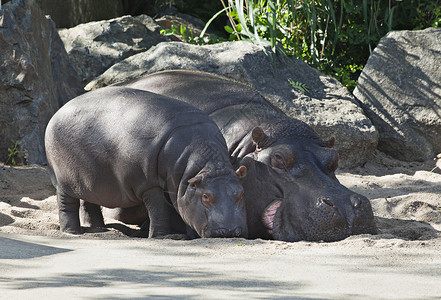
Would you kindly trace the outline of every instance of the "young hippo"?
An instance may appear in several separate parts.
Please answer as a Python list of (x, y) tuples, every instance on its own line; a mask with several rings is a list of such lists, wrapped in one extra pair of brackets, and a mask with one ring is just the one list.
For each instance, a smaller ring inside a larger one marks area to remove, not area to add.
[(127, 208), (142, 204), (146, 207), (150, 221), (149, 238), (169, 234), (173, 208), (185, 223), (201, 237), (247, 237), (247, 231), (245, 206), (242, 201), (243, 189), (237, 176), (245, 176), (246, 168), (242, 167), (235, 173), (230, 162), (225, 141), (215, 123), (203, 112), (183, 102), (149, 92), (120, 87), (106, 87), (80, 96), (67, 103), (54, 115), (47, 126), (45, 138), (46, 153), (52, 181), (56, 189), (61, 230), (68, 233), (78, 234), (82, 232), (79, 217), (80, 198), (84, 201), (86, 213), (93, 226), (105, 226), (99, 206)]

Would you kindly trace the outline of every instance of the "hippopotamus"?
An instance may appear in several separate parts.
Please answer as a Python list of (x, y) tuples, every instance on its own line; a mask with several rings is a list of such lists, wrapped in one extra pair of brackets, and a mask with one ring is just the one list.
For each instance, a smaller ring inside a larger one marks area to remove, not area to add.
[[(278, 199), (276, 194), (268, 194), (281, 188), (284, 198), (277, 200), (269, 207), (273, 214), (265, 214), (265, 223), (271, 238), (286, 241), (308, 240), (313, 241), (323, 240), (328, 241), (340, 240), (352, 234), (377, 233), (370, 202), (367, 198), (348, 189), (339, 182), (335, 175), (339, 159), (338, 153), (333, 147), (336, 139), (332, 137), (326, 141), (322, 140), (309, 125), (299, 120), (288, 117), (282, 112), (268, 103), (260, 94), (251, 87), (228, 78), (204, 72), (185, 70), (169, 70), (148, 75), (129, 82), (123, 82), (116, 85), (153, 92), (177, 99), (195, 106), (208, 114), (219, 127), (226, 141), (231, 161), (237, 167), (241, 160), (247, 156), (266, 165), (269, 169), (266, 178), (260, 178), (259, 182), (267, 182), (266, 186), (272, 186), (272, 189), (266, 188), (266, 194), (255, 193), (255, 197), (267, 197), (256, 201), (263, 204), (268, 200)], [(257, 208), (257, 214), (262, 220), (262, 210)], [(264, 235), (262, 230), (256, 230), (255, 235)], [(251, 184), (249, 188), (254, 190), (260, 186)], [(309, 225), (303, 228), (298, 224), (302, 222)], [(251, 182), (258, 177), (244, 178)], [(246, 189), (246, 194), (254, 193)], [(253, 233), (253, 228), (248, 228), (249, 232)], [(251, 213), (248, 206), (247, 213)]]
[(216, 124), (203, 112), (181, 101), (149, 92), (123, 87), (106, 87), (82, 95), (68, 102), (56, 112), (49, 122), (45, 134), (45, 147), (51, 179), (56, 189), (61, 231), (79, 235), (82, 231), (79, 218), (80, 199), (84, 201), (85, 211), (94, 226), (105, 226), (99, 206), (127, 208), (144, 204), (150, 220), (149, 237), (163, 236), (171, 232), (171, 210), (175, 210), (189, 228), (200, 237), (247, 237), (246, 212), (242, 199), (244, 190), (238, 179), (246, 175), (246, 167), (241, 167), (235, 172), (229, 158), (226, 143)]

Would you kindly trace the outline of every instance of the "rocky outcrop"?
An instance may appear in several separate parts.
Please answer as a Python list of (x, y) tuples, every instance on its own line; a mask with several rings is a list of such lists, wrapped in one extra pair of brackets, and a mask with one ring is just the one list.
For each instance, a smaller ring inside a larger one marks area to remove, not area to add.
[(141, 15), (136, 17), (126, 16), (109, 20), (82, 24), (72, 28), (60, 30), (59, 33), (64, 43), (72, 64), (82, 79), (85, 84), (102, 73), (114, 64), (132, 55), (145, 51), (154, 45), (164, 41), (168, 41), (172, 39), (171, 37), (166, 37), (160, 34), (161, 26), (154, 21), (151, 17), (145, 15)]
[(0, 72), (1, 76), (0, 87), (0, 160), (5, 162), (8, 158), (8, 148), (13, 144), (12, 140), (20, 142), (21, 152), (28, 163), (45, 163), (44, 142), (44, 132), (47, 123), (55, 111), (64, 103), (83, 92), (81, 83), (76, 73), (70, 64), (62, 42), (51, 19), (47, 19), (33, 0), (15, 0), (3, 6), (0, 12)]
[[(179, 28), (181, 25), (185, 27), (186, 31), (186, 34), (190, 35), (190, 31), (196, 37), (198, 37), (206, 26), (206, 23), (192, 16), (180, 13), (176, 12), (178, 13), (172, 14), (168, 14), (154, 20), (157, 22), (164, 28), (171, 29), (173, 25)], [(206, 33), (212, 33), (208, 27)]]
[(358, 98), (366, 114), (378, 130), (380, 135), (378, 149), (398, 159), (409, 161), (421, 161), (432, 157), (437, 153), (441, 152), (441, 28), (430, 28), (419, 31), (403, 31), (391, 32), (381, 39), (368, 61), (359, 79), (354, 95)]
[(124, 15), (124, 1), (120, 0), (101, 0), (97, 1), (85, 0), (37, 0), (37, 2), (44, 13), (50, 15), (55, 23), (57, 28), (69, 28), (77, 25), (83, 23), (114, 18)]
[(88, 84), (86, 89), (93, 89), (115, 83), (140, 77), (144, 75), (167, 69), (188, 69), (205, 71), (222, 75), (229, 77), (252, 86), (264, 96), (269, 102), (289, 116), (303, 121), (312, 126), (322, 138), (327, 139), (332, 136), (336, 136), (336, 146), (340, 154), (342, 167), (349, 167), (364, 164), (376, 147), (378, 135), (371, 123), (364, 115), (362, 110), (352, 95), (336, 80), (319, 72), (300, 60), (282, 55), (277, 55), (274, 66), (262, 49), (248, 42), (237, 42), (203, 46), (198, 46), (174, 42), (176, 43), (162, 43), (145, 52), (132, 56), (113, 66), (95, 80)]

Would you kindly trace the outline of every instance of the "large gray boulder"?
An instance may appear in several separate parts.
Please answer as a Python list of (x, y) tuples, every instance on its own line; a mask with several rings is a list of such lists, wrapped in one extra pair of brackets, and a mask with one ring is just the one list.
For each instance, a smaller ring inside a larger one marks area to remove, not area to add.
[(45, 17), (33, 0), (15, 0), (3, 6), (0, 12), (0, 72), (1, 76), (0, 85), (0, 161), (6, 161), (8, 157), (8, 148), (13, 144), (11, 140), (21, 142), (22, 153), (27, 163), (42, 163), (46, 162), (44, 150), (44, 132), (47, 123), (55, 111), (64, 103), (83, 92), (81, 83), (76, 73), (70, 64), (63, 44), (51, 19)]
[[(91, 82), (86, 86), (87, 91), (114, 83), (138, 78), (144, 75), (167, 69), (186, 69), (206, 71), (232, 78), (253, 87), (263, 95), (269, 102), (283, 111), (288, 116), (299, 119), (312, 126), (322, 138), (327, 139), (332, 136), (336, 136), (336, 147), (339, 151), (341, 159), (340, 167), (351, 167), (364, 164), (377, 146), (378, 135), (371, 123), (364, 115), (362, 110), (357, 102), (347, 89), (336, 80), (319, 72), (300, 60), (279, 54), (275, 60), (274, 69), (270, 59), (262, 49), (248, 42), (234, 42), (203, 46), (175, 42), (171, 43), (162, 43), (145, 52), (133, 56), (113, 66), (95, 80)], [(309, 88), (307, 93), (294, 88), (288, 80), (305, 84)]]
[(158, 43), (175, 39), (172, 37), (166, 37), (160, 34), (161, 26), (150, 17), (145, 15), (135, 16), (137, 17), (125, 16), (109, 20), (85, 23), (69, 29), (63, 29), (59, 31), (61, 38), (65, 44), (66, 50), (75, 69), (81, 77), (85, 84), (102, 73), (114, 64), (132, 55), (145, 51)]
[(354, 94), (361, 103), (366, 114), (378, 130), (380, 135), (378, 149), (400, 160), (413, 161), (421, 161), (431, 158), (437, 153), (441, 152), (441, 28), (430, 28), (419, 31), (403, 31), (391, 32), (382, 38), (370, 57), (360, 77)]

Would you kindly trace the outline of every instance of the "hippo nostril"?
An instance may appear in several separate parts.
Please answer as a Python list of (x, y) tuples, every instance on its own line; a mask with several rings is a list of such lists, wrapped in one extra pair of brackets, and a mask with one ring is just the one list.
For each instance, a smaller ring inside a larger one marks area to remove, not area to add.
[(323, 202), (332, 207), (334, 207), (334, 203), (328, 198), (325, 198), (321, 200), (323, 201)]
[(354, 208), (357, 209), (361, 208), (362, 204), (362, 200), (360, 196), (356, 195), (351, 195), (350, 199)]

